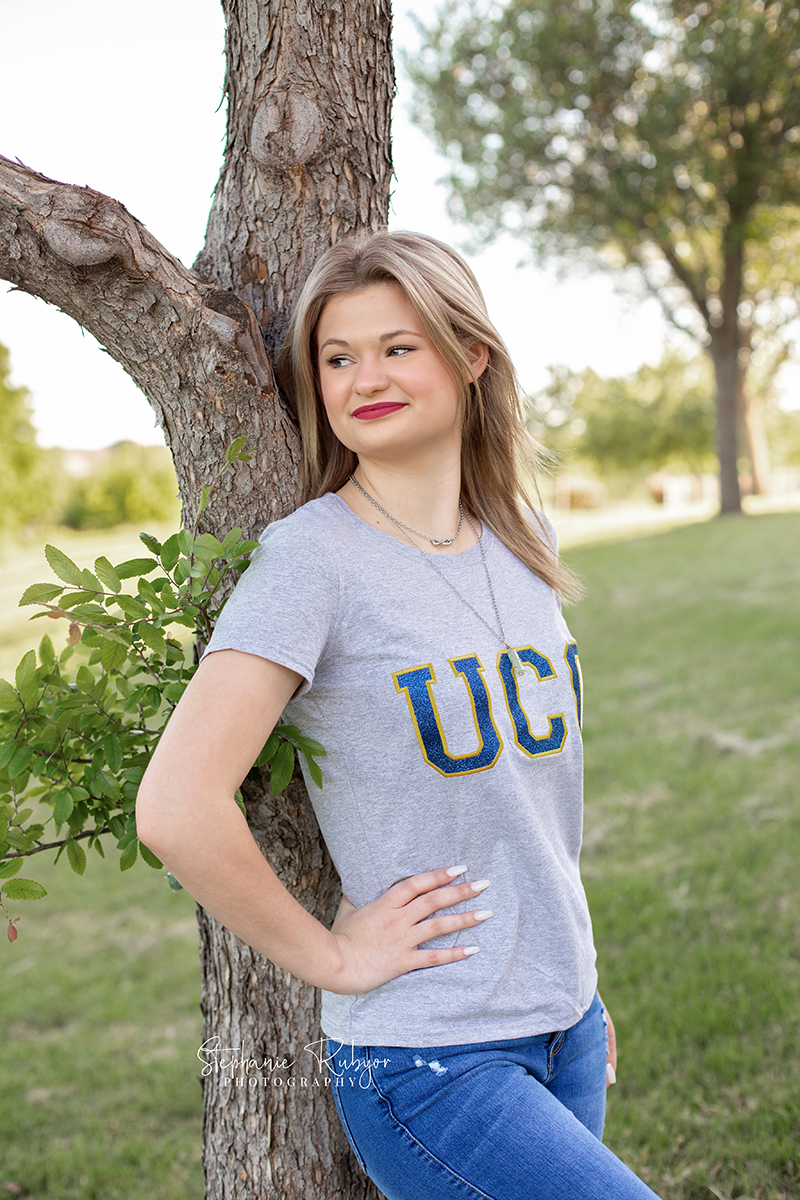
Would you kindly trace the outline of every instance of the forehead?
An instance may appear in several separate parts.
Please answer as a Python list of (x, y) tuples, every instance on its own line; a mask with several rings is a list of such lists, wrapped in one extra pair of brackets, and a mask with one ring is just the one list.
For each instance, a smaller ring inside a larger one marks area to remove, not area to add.
[(408, 331), (417, 329), (423, 335), (424, 328), (413, 306), (399, 285), (391, 283), (379, 283), (361, 289), (339, 293), (328, 301), (324, 307), (317, 325), (316, 340), (318, 348), (328, 337), (348, 341), (348, 334), (362, 336), (372, 333), (378, 334), (401, 328)]

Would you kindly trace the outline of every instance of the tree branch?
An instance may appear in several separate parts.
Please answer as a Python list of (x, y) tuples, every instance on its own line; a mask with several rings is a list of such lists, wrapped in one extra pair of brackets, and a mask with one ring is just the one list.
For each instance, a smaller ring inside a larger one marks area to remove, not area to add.
[[(278, 400), (277, 385), (258, 325), (247, 305), (235, 295), (214, 289), (176, 259), (118, 202), (92, 189), (55, 182), (19, 163), (0, 157), (0, 276), (19, 289), (60, 307), (94, 335), (146, 394), (170, 445), (189, 447), (175, 462), (182, 494), (191, 508), (196, 507), (203, 479), (194, 477), (197, 462), (223, 462), (225, 449), (240, 428), (251, 432), (256, 421), (256, 467), (272, 478), (275, 472), (275, 451), (285, 458), (287, 441), (295, 463), (299, 462), (298, 436)], [(260, 532), (266, 520), (283, 514), (296, 497), (273, 498), (274, 513), (255, 495), (247, 506), (250, 487), (243, 488), (233, 474), (225, 489), (236, 490), (246, 536)]]

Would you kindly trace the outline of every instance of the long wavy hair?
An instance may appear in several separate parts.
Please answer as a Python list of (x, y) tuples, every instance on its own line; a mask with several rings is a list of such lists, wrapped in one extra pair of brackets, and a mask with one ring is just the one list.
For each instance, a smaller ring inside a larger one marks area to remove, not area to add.
[[(341, 240), (316, 263), (299, 296), (278, 359), (279, 378), (301, 428), (305, 501), (342, 488), (357, 465), (356, 455), (336, 438), (327, 420), (318, 385), (316, 331), (324, 307), (335, 296), (381, 284), (398, 285), (414, 308), (433, 344), (446, 363), (462, 391), (462, 501), (469, 512), (489, 527), (520, 560), (564, 598), (576, 598), (580, 589), (573, 575), (560, 562), (536, 506), (536, 474), (545, 457), (526, 429), (523, 418), (520, 386), (506, 346), (490, 321), (481, 290), (470, 268), (454, 250), (432, 237), (416, 233), (382, 231)], [(470, 353), (477, 342), (489, 346), (489, 363), (479, 379), (472, 375)]]

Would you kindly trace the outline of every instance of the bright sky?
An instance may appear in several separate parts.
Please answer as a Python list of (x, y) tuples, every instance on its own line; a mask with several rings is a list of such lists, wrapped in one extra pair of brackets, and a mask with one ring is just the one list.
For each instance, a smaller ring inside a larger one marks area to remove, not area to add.
[[(223, 76), (223, 20), (216, 0), (139, 0), (135, 7), (101, 0), (0, 0), (0, 38), (5, 49), (0, 77), (0, 152), (56, 179), (89, 186), (117, 198), (184, 262), (190, 265), (202, 245), (209, 204), (221, 161), (224, 115), (219, 109)], [(558, 282), (555, 272), (517, 265), (525, 249), (511, 240), (469, 259), (483, 287), (493, 319), (510, 346), (524, 386), (533, 391), (546, 382), (548, 364), (565, 363), (577, 371), (589, 365), (604, 375), (624, 374), (659, 359), (666, 329), (655, 300), (639, 303), (620, 297), (606, 275)], [(0, 340), (11, 350), (13, 379), (31, 388), (41, 444), (96, 449), (127, 437), (146, 443), (162, 440), (147, 402), (122, 369), (65, 315), (0, 283)], [(407, 117), (411, 90), (400, 68), (394, 119), (394, 158), (397, 178), (390, 225), (430, 233), (458, 246), (464, 237), (446, 215), (446, 189), (438, 183), (447, 166)], [(416, 34), (408, 13), (428, 17), (430, 0), (395, 0), (395, 43), (413, 48)]]

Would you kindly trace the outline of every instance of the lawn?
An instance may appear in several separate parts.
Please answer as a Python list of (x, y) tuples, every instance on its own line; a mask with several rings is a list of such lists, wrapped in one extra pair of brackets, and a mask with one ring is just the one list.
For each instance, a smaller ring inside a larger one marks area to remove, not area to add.
[[(584, 874), (595, 923), (603, 996), (616, 1020), (620, 1042), (619, 1084), (611, 1091), (606, 1141), (667, 1200), (800, 1200), (800, 871), (800, 618), (800, 513), (715, 520), (628, 540), (574, 548), (566, 556), (587, 583), (587, 599), (567, 615), (580, 649), (585, 682), (587, 775)], [(0, 1005), (6, 1048), (0, 1067), (0, 1183), (13, 1180), (31, 1197), (64, 1200), (201, 1200), (198, 971), (192, 900), (139, 862), (126, 874), (94, 856), (84, 876), (37, 862), (35, 875), (49, 890), (46, 899), (12, 906), (23, 914), (18, 941), (2, 950)], [(130, 534), (109, 552), (109, 535), (93, 535), (82, 554), (80, 540), (54, 539), (84, 566), (99, 552), (117, 558), (138, 553)], [(39, 552), (30, 549), (5, 576), (4, 591), (50, 577)], [(2, 673), (27, 647), (7, 624)]]
[(606, 1141), (659, 1192), (672, 1200), (738, 1197), (769, 1200), (800, 1196), (800, 713), (800, 515), (778, 514), (710, 522), (621, 543), (572, 550), (567, 557), (588, 583), (588, 599), (567, 617), (581, 652), (586, 694), (585, 740), (587, 764), (584, 875), (594, 919), (603, 995), (617, 1022), (621, 1048), (618, 1086), (612, 1090)]

